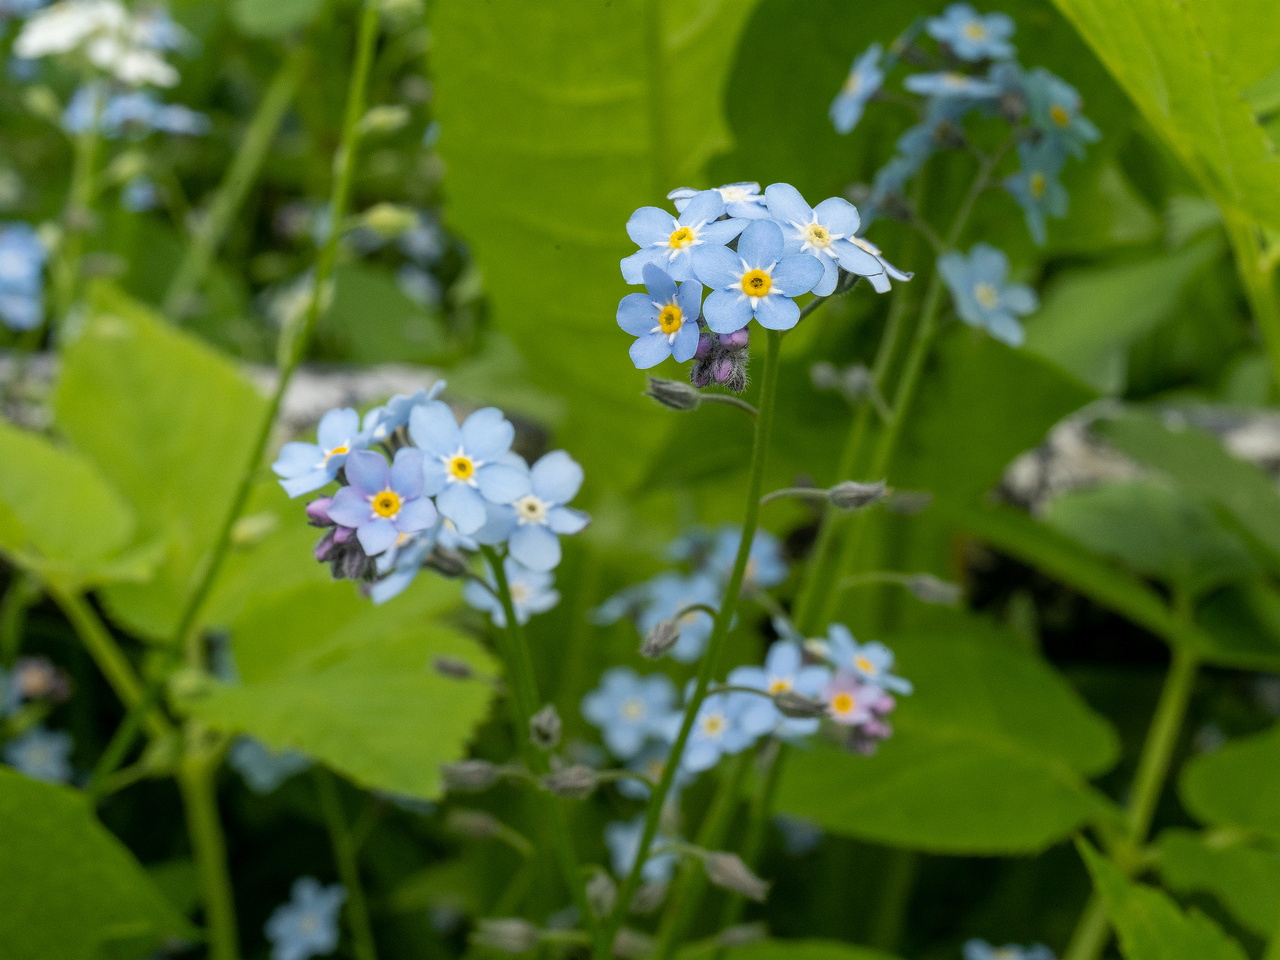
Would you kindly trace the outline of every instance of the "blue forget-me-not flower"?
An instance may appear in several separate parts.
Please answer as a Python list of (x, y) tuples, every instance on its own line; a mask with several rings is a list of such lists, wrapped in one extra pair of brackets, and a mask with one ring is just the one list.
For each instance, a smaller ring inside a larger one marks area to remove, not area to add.
[[(762, 667), (744, 666), (736, 668), (727, 675), (728, 685), (754, 688), (772, 696), (785, 692), (793, 692), (812, 698), (820, 697), (831, 676), (829, 669), (815, 664), (804, 665), (801, 649), (797, 644), (785, 640), (772, 643)], [(745, 730), (757, 736), (772, 734), (788, 740), (816, 733), (819, 726), (818, 718), (788, 718), (778, 711), (772, 700), (762, 696), (743, 698), (741, 722)]]
[[(654, 783), (660, 782), (670, 757), (671, 745), (663, 741), (653, 741), (625, 764), (628, 770), (641, 774)], [(651, 796), (650, 785), (633, 778), (624, 778), (617, 781), (617, 788), (622, 795), (634, 800), (647, 801)], [(673, 777), (668, 794), (668, 803), (677, 803), (682, 789), (696, 780), (697, 774), (678, 765)]]
[(784, 253), (791, 255), (803, 253), (817, 258), (823, 268), (823, 274), (811, 291), (818, 296), (826, 296), (835, 291), (840, 267), (850, 273), (868, 278), (878, 292), (887, 291), (890, 285), (881, 261), (870, 253), (856, 237), (861, 222), (857, 209), (844, 198), (833, 197), (823, 201), (815, 208), (810, 207), (796, 188), (786, 183), (774, 183), (765, 190), (770, 214), (784, 231)]
[(625, 282), (636, 284), (643, 283), (643, 267), (649, 263), (656, 263), (676, 281), (694, 280), (695, 273), (691, 255), (696, 250), (721, 247), (738, 236), (745, 222), (738, 218), (719, 220), (725, 211), (725, 201), (717, 190), (706, 190), (692, 197), (677, 218), (659, 207), (645, 206), (635, 211), (626, 224), (627, 233), (641, 249), (620, 261)]
[(904, 78), (903, 87), (911, 92), (930, 97), (963, 98), (974, 100), (992, 99), (1000, 95), (1000, 87), (988, 80), (952, 71), (914, 74)]
[(243, 736), (236, 739), (229, 750), (227, 758), (230, 766), (238, 772), (252, 791), (258, 794), (270, 794), (291, 777), (309, 768), (312, 764), (310, 757), (300, 752), (288, 749), (275, 751), (252, 737)]
[[(533, 571), (526, 569), (509, 557), (504, 560), (503, 566), (518, 623), (527, 623), (531, 616), (550, 610), (559, 603), (560, 594), (554, 587), (554, 575), (548, 572)], [(491, 570), (486, 570), (485, 580), (490, 586), (490, 590), (473, 580), (468, 580), (463, 589), (463, 598), (472, 608), (488, 613), (493, 623), (500, 628), (505, 628), (507, 622), (505, 612), (496, 594), (496, 583)]]
[[(751, 746), (759, 736), (744, 725), (743, 718), (749, 702), (760, 698), (755, 694), (739, 692), (723, 692), (709, 694), (699, 707), (680, 761), (681, 767), (692, 772), (702, 772), (715, 766), (723, 756), (736, 755)], [(683, 722), (683, 714), (678, 712), (667, 718), (665, 733), (667, 739), (673, 743)]]
[(545, 571), (557, 567), (561, 558), (559, 535), (575, 535), (587, 526), (589, 518), (586, 513), (565, 505), (577, 495), (584, 478), (582, 467), (561, 449), (544, 455), (529, 470), (531, 491), (508, 506), (498, 506), (491, 508), (491, 521), (496, 527), (497, 541), (507, 540), (510, 557), (530, 570)]
[[(781, 542), (769, 531), (758, 528), (753, 538), (743, 579), (742, 593), (750, 593), (764, 589), (770, 589), (784, 582), (789, 574), (789, 568), (783, 555)], [(741, 527), (729, 524), (721, 527), (716, 531), (706, 556), (706, 569), (722, 583), (727, 584), (735, 564), (742, 533)]]
[(914, 688), (910, 681), (892, 674), (895, 656), (886, 645), (873, 641), (859, 644), (848, 627), (840, 623), (829, 624), (827, 636), (828, 643), (826, 657), (839, 669), (848, 671), (864, 682), (882, 689), (905, 695), (911, 694)]
[(371, 451), (354, 451), (347, 456), (344, 470), (349, 484), (338, 490), (327, 510), (330, 519), (342, 526), (353, 528), (366, 554), (375, 556), (393, 546), (401, 534), (412, 534), (430, 527), (437, 521), (437, 511), (429, 498), (424, 496), (423, 453), (413, 448), (402, 448), (397, 453), (390, 467), (381, 454)]
[(92, 126), (96, 116), (98, 131), (107, 139), (115, 139), (127, 133), (136, 136), (154, 131), (179, 135), (196, 136), (207, 134), (211, 127), (209, 117), (180, 104), (166, 104), (147, 91), (132, 91), (107, 97), (102, 84), (88, 84), (77, 89), (63, 112), (62, 125), (67, 134), (81, 134)]
[(1043, 944), (1037, 944), (1025, 947), (1013, 944), (997, 947), (981, 939), (971, 939), (963, 945), (963, 960), (1056, 960), (1052, 950)]
[(960, 59), (973, 62), (988, 59), (1008, 59), (1015, 55), (1015, 48), (1009, 40), (1015, 31), (1015, 22), (1006, 13), (996, 12), (984, 15), (979, 14), (967, 3), (957, 2), (949, 5), (941, 16), (929, 18), (924, 26), (930, 36), (949, 47)]
[[(646, 816), (642, 813), (629, 822), (617, 821), (607, 824), (604, 831), (604, 839), (609, 852), (614, 873), (619, 877), (626, 877), (634, 867), (643, 837)], [(641, 871), (641, 879), (647, 883), (668, 884), (673, 876), (677, 858), (674, 852), (666, 851), (654, 854), (653, 850), (664, 845), (668, 841), (659, 834), (652, 842), (648, 856)]]
[(650, 368), (673, 356), (680, 363), (693, 358), (699, 343), (698, 317), (701, 309), (703, 287), (697, 280), (686, 280), (678, 286), (662, 268), (652, 262), (643, 265), (643, 278), (647, 293), (630, 293), (620, 301), (617, 312), (617, 322), (624, 331), (637, 338), (630, 348), (630, 355), (637, 370)]
[(40, 726), (34, 726), (4, 746), (4, 762), (30, 778), (49, 783), (68, 783), (73, 773), (69, 759), (73, 744), (71, 736), (64, 731), (52, 731)]
[[(714, 189), (719, 193), (725, 204), (725, 212), (730, 218), (763, 219), (769, 216), (759, 182), (734, 182)], [(678, 213), (683, 213), (688, 204), (700, 191), (685, 186), (668, 192), (667, 198), (673, 201)]]
[(345, 888), (339, 884), (323, 886), (312, 877), (304, 876), (293, 882), (290, 901), (276, 908), (265, 925), (265, 933), (272, 945), (271, 960), (303, 960), (332, 953), (337, 947), (339, 940), (338, 914), (346, 898)]
[(1043, 136), (1059, 140), (1066, 151), (1079, 158), (1083, 158), (1086, 144), (1096, 142), (1101, 135), (1097, 127), (1081, 113), (1083, 102), (1081, 96), (1074, 87), (1044, 68), (1037, 67), (1026, 74), (1024, 85), (1031, 123)]
[(985, 329), (995, 338), (1012, 346), (1020, 346), (1026, 337), (1017, 317), (1032, 313), (1038, 307), (1038, 299), (1030, 286), (1006, 283), (1010, 265), (1003, 252), (985, 243), (974, 244), (968, 256), (956, 251), (946, 253), (938, 259), (938, 269), (951, 291), (960, 317), (968, 324)]
[(421, 388), (411, 395), (398, 394), (393, 396), (383, 405), (369, 410), (364, 416), (361, 426), (361, 433), (366, 444), (378, 443), (385, 440), (398, 429), (407, 425), (412, 411), (415, 407), (424, 406), (437, 398), (446, 389), (446, 380), (437, 380), (429, 389)]
[(33, 228), (27, 224), (18, 222), (0, 225), (0, 319), (11, 329), (22, 331), (37, 328), (43, 319), (43, 271), (48, 252)]
[(1066, 216), (1069, 204), (1068, 192), (1058, 178), (1065, 161), (1062, 145), (1058, 140), (1046, 137), (1035, 143), (1021, 143), (1017, 146), (1022, 168), (1004, 181), (1004, 185), (1023, 209), (1028, 229), (1036, 244), (1043, 245), (1047, 239), (1046, 216), (1061, 218)]
[(585, 695), (581, 702), (581, 714), (601, 731), (602, 738), (610, 751), (620, 759), (629, 760), (638, 755), (650, 739), (662, 735), (665, 723), (672, 712), (676, 694), (672, 681), (663, 674), (657, 673), (642, 677), (629, 667), (619, 666), (605, 670), (600, 685)]
[(835, 129), (839, 134), (848, 134), (857, 126), (871, 97), (881, 88), (885, 75), (880, 63), (883, 49), (879, 43), (872, 43), (853, 63), (847, 78), (829, 109), (829, 115)]
[(823, 278), (823, 264), (815, 257), (803, 254), (786, 256), (782, 228), (771, 220), (752, 220), (741, 233), (736, 253), (723, 246), (703, 245), (694, 251), (694, 265), (698, 279), (712, 289), (703, 306), (705, 320), (712, 331), (721, 334), (732, 333), (745, 327), (753, 317), (767, 329), (784, 330), (795, 327), (801, 311), (793, 299), (809, 291)]
[(692, 662), (701, 657), (710, 638), (714, 624), (712, 617), (703, 610), (687, 610), (694, 605), (702, 605), (718, 608), (720, 591), (715, 581), (703, 574), (686, 576), (676, 572), (666, 572), (657, 575), (643, 585), (643, 603), (637, 625), (642, 635), (646, 634), (661, 621), (675, 618), (680, 628), (679, 638), (669, 652), (672, 657), (681, 662)]
[(280, 484), (291, 498), (317, 490), (333, 481), (353, 451), (368, 445), (360, 435), (360, 417), (353, 408), (329, 410), (322, 418), (318, 427), (316, 443), (292, 441), (283, 446), (272, 468), (280, 479)]

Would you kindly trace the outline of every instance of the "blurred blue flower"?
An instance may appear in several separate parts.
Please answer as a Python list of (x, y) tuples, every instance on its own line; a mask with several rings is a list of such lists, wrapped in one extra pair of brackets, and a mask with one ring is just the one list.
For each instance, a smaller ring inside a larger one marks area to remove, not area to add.
[(815, 822), (802, 818), (782, 814), (774, 817), (773, 822), (782, 836), (784, 848), (790, 856), (801, 856), (817, 848), (825, 837), (823, 829)]
[(122, 208), (130, 212), (144, 212), (154, 209), (159, 203), (159, 194), (155, 184), (149, 177), (140, 174), (130, 179), (125, 185), (121, 192), (120, 202)]
[[(755, 182), (737, 182), (715, 188), (715, 192), (719, 193), (725, 205), (725, 212), (730, 218), (763, 219), (769, 217), (759, 183)], [(678, 213), (683, 213), (688, 204), (700, 191), (685, 186), (668, 192), (667, 198), (673, 201)]]
[[(665, 742), (652, 742), (626, 763), (627, 769), (643, 775), (654, 783), (658, 783), (663, 775), (670, 753), (671, 745)], [(626, 778), (617, 781), (617, 788), (621, 794), (633, 800), (646, 801), (651, 798), (651, 786), (636, 779)], [(697, 774), (682, 767), (678, 767), (673, 777), (667, 797), (667, 803), (678, 802), (681, 790), (696, 780)]]
[(80, 134), (90, 127), (97, 115), (99, 132), (108, 139), (115, 139), (126, 133), (138, 135), (153, 131), (192, 136), (208, 134), (210, 127), (209, 117), (179, 104), (166, 104), (149, 92), (137, 91), (119, 94), (107, 98), (101, 84), (88, 84), (77, 89), (63, 112), (62, 127), (70, 134)]
[(530, 570), (552, 570), (561, 561), (561, 549), (558, 536), (576, 534), (586, 527), (591, 518), (584, 512), (565, 505), (577, 495), (583, 481), (583, 469), (564, 450), (550, 452), (538, 460), (529, 471), (531, 491), (508, 506), (490, 507), (490, 519), (476, 537), (486, 543), (507, 541), (510, 556)]
[(402, 252), (421, 267), (429, 266), (437, 262), (443, 255), (447, 246), (447, 240), (435, 216), (419, 210), (415, 226), (398, 237), (398, 244)]
[(992, 99), (1000, 95), (1000, 88), (991, 81), (953, 71), (940, 71), (929, 73), (914, 74), (905, 78), (903, 85), (908, 91), (930, 97), (963, 98), (974, 100)]
[[(727, 684), (760, 690), (770, 695), (791, 691), (812, 698), (820, 697), (831, 676), (830, 670), (815, 664), (805, 665), (799, 645), (784, 640), (772, 643), (762, 667), (744, 666), (736, 668), (728, 674)], [(772, 734), (784, 739), (793, 739), (814, 734), (818, 729), (820, 721), (816, 718), (789, 718), (780, 713), (768, 697), (745, 695), (742, 702), (741, 723), (746, 731), (756, 736)]]
[(627, 284), (643, 283), (643, 267), (649, 263), (657, 264), (676, 281), (686, 281), (696, 278), (691, 256), (693, 251), (706, 248), (721, 248), (737, 236), (745, 225), (742, 219), (717, 220), (725, 213), (725, 202), (718, 191), (709, 190), (698, 193), (690, 199), (677, 218), (661, 208), (649, 206), (638, 208), (626, 224), (627, 234), (641, 249), (621, 261), (622, 272)]
[[(518, 623), (524, 624), (534, 615), (548, 611), (559, 603), (561, 595), (554, 587), (554, 575), (548, 572), (529, 571), (510, 558), (506, 558), (503, 565)], [(473, 580), (468, 580), (463, 589), (463, 598), (472, 608), (488, 613), (493, 623), (503, 629), (507, 623), (505, 612), (498, 597), (492, 592)], [(497, 588), (491, 571), (486, 569), (485, 581), (495, 592)]]
[(669, 654), (676, 660), (687, 663), (697, 660), (704, 651), (714, 626), (713, 618), (704, 611), (698, 610), (680, 613), (696, 603), (718, 609), (720, 597), (718, 585), (709, 577), (702, 574), (687, 576), (674, 572), (666, 572), (657, 575), (643, 585), (643, 603), (637, 624), (640, 634), (645, 635), (662, 620), (677, 619), (681, 634)]
[(890, 288), (881, 262), (853, 241), (862, 224), (856, 207), (843, 198), (833, 197), (823, 201), (815, 208), (810, 207), (796, 188), (786, 183), (774, 183), (765, 190), (770, 214), (782, 229), (784, 237), (784, 252), (789, 255), (807, 254), (818, 259), (823, 268), (823, 275), (811, 289), (816, 296), (828, 296), (835, 290), (840, 268), (857, 275), (869, 278), (876, 290), (882, 292)]
[(430, 389), (421, 388), (410, 395), (397, 394), (391, 397), (384, 405), (373, 408), (366, 412), (361, 424), (362, 445), (370, 445), (384, 441), (396, 430), (408, 424), (411, 412), (415, 407), (424, 406), (437, 398), (447, 387), (446, 381), (442, 379), (433, 383)]
[(949, 47), (961, 60), (978, 61), (986, 59), (1008, 59), (1014, 56), (1015, 49), (1009, 39), (1015, 31), (1015, 23), (1011, 17), (1001, 11), (980, 16), (968, 3), (958, 2), (949, 5), (941, 16), (929, 18), (925, 27), (930, 36)]
[(241, 775), (247, 785), (254, 793), (263, 795), (271, 793), (292, 776), (309, 768), (313, 761), (305, 754), (289, 749), (274, 751), (261, 742), (251, 737), (243, 736), (234, 740), (227, 757), (229, 765)]
[(73, 745), (72, 737), (64, 731), (52, 731), (40, 726), (34, 726), (5, 745), (3, 753), (5, 763), (27, 776), (44, 782), (62, 784), (70, 780), (73, 772), (69, 759)]
[(872, 641), (860, 644), (856, 641), (848, 627), (840, 623), (829, 624), (827, 635), (828, 647), (827, 657), (838, 669), (850, 672), (864, 682), (886, 690), (906, 695), (912, 694), (913, 687), (910, 681), (892, 674), (895, 657), (892, 651), (882, 643)]
[(620, 759), (626, 760), (637, 757), (649, 739), (661, 736), (674, 705), (676, 693), (674, 685), (666, 675), (657, 673), (642, 677), (629, 667), (619, 666), (605, 670), (600, 685), (585, 695), (581, 702), (581, 714), (601, 731), (602, 738), (611, 752)]
[[(611, 862), (615, 875), (621, 878), (628, 876), (635, 865), (644, 831), (646, 815), (642, 813), (629, 822), (615, 821), (606, 825), (604, 832), (605, 843), (610, 853)], [(677, 860), (675, 853), (669, 851), (651, 855), (646, 860), (641, 872), (641, 878), (646, 883), (668, 884), (672, 878)], [(650, 846), (650, 851), (660, 847), (668, 841), (659, 834), (654, 839)]]
[(650, 263), (643, 266), (643, 277), (647, 292), (628, 294), (619, 302), (616, 321), (625, 332), (637, 338), (632, 345), (629, 352), (636, 369), (648, 369), (673, 356), (679, 362), (685, 362), (693, 358), (699, 344), (699, 330), (697, 320), (701, 310), (703, 287), (697, 280), (688, 280), (678, 285), (659, 266)]
[(435, 497), (440, 514), (454, 523), (460, 533), (470, 535), (479, 530), (487, 520), (486, 504), (510, 504), (531, 492), (529, 472), (520, 461), (512, 461), (509, 455), (515, 429), (498, 408), (484, 408), (472, 413), (460, 427), (449, 407), (439, 400), (411, 408), (409, 416), (409, 435), (424, 454), (425, 493)]
[(777, 330), (791, 329), (798, 322), (800, 311), (793, 298), (808, 292), (823, 278), (824, 268), (818, 258), (804, 254), (785, 256), (785, 241), (781, 227), (771, 220), (753, 220), (742, 230), (736, 253), (723, 246), (706, 245), (696, 248), (693, 260), (698, 279), (713, 290), (702, 305), (705, 319), (712, 332), (727, 334), (744, 328), (753, 317), (765, 328)]
[(339, 940), (338, 914), (346, 898), (346, 891), (342, 885), (323, 886), (312, 877), (305, 876), (296, 880), (291, 888), (291, 900), (276, 908), (265, 925), (265, 934), (272, 945), (271, 960), (303, 960), (332, 953), (337, 947)]
[(196, 44), (195, 38), (175, 21), (165, 8), (157, 5), (139, 8), (134, 14), (130, 30), (133, 39), (146, 48), (159, 51), (190, 52)]
[(963, 960), (1056, 960), (1053, 951), (1045, 945), (1039, 944), (1026, 947), (1010, 944), (998, 948), (981, 939), (971, 939), (963, 945)]
[[(746, 594), (778, 586), (785, 581), (789, 573), (789, 567), (784, 558), (781, 543), (772, 533), (762, 528), (757, 528), (750, 548), (741, 591)], [(740, 526), (729, 524), (720, 527), (715, 533), (706, 561), (706, 568), (721, 584), (727, 584), (732, 572), (741, 540), (742, 530)]]
[(351, 408), (329, 410), (322, 418), (317, 430), (317, 444), (295, 441), (284, 444), (271, 468), (280, 479), (280, 485), (291, 498), (317, 490), (333, 481), (344, 466), (350, 453), (369, 445), (361, 435), (359, 414)]
[(837, 132), (841, 134), (848, 134), (857, 126), (870, 99), (882, 86), (885, 74), (880, 64), (883, 49), (879, 43), (872, 43), (853, 63), (844, 84), (829, 108), (829, 116)]
[(339, 525), (354, 528), (361, 545), (368, 556), (375, 556), (393, 546), (400, 534), (411, 534), (430, 528), (437, 521), (437, 511), (429, 498), (423, 495), (423, 454), (412, 447), (398, 450), (391, 466), (378, 452), (358, 450), (348, 454), (344, 469), (348, 484), (337, 491), (327, 511), (330, 518)]
[(43, 318), (44, 309), (43, 292), (43, 272), (48, 253), (35, 231), (28, 224), (18, 223), (0, 224), (0, 320), (13, 330), (30, 330), (39, 326)]
[(960, 317), (968, 324), (985, 329), (995, 338), (1012, 346), (1021, 346), (1026, 336), (1017, 318), (1037, 310), (1038, 300), (1033, 290), (1025, 285), (1006, 283), (1010, 264), (1003, 252), (985, 243), (974, 244), (968, 256), (956, 251), (946, 253), (938, 259), (938, 269), (951, 291)]
[(1101, 135), (1097, 127), (1080, 113), (1084, 102), (1074, 87), (1041, 66), (1029, 71), (1025, 79), (1025, 87), (1031, 124), (1044, 136), (1058, 140), (1066, 151), (1079, 158), (1083, 158), (1086, 144), (1098, 141)]
[[(753, 693), (711, 693), (703, 701), (698, 710), (681, 758), (681, 767), (692, 772), (702, 772), (715, 766), (723, 756), (736, 755), (751, 746), (759, 736), (744, 725), (744, 715), (751, 702), (761, 698)], [(676, 712), (667, 718), (664, 733), (669, 742), (674, 742), (683, 721), (683, 712)]]
[(1058, 178), (1065, 161), (1062, 147), (1058, 139), (1044, 138), (1037, 143), (1021, 143), (1017, 146), (1022, 169), (1004, 180), (1004, 185), (1023, 209), (1029, 232), (1037, 245), (1043, 245), (1047, 241), (1046, 216), (1061, 218), (1066, 216), (1069, 204), (1068, 192)]

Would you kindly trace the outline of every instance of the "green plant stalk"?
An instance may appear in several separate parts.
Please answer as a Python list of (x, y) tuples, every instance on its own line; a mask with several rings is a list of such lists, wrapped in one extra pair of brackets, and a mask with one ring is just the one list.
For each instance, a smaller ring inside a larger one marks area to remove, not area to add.
[(903, 849), (896, 849), (889, 852), (889, 862), (881, 888), (879, 910), (871, 929), (868, 942), (873, 947), (892, 952), (897, 950), (906, 918), (919, 860), (918, 854), (914, 851)]
[(756, 421), (741, 539), (734, 567), (706, 651), (699, 667), (694, 694), (686, 708), (681, 728), (671, 750), (659, 784), (653, 791), (647, 810), (645, 825), (635, 862), (621, 889), (613, 911), (605, 927), (604, 952), (597, 943), (597, 960), (608, 960), (608, 948), (621, 925), (639, 883), (641, 874), (659, 825), (664, 804), (699, 708), (705, 698), (738, 604), (740, 592), (758, 520), (765, 468), (772, 431), (782, 333), (768, 330), (766, 355), (761, 381), (759, 416)]
[(186, 300), (201, 287), (220, 247), (249, 191), (256, 180), (281, 121), (297, 90), (307, 53), (306, 45), (298, 45), (279, 68), (248, 127), (233, 159), (185, 253), (163, 299), (163, 313), (170, 318), (176, 317)]
[(215, 776), (221, 756), (219, 751), (211, 754), (190, 752), (181, 762), (178, 778), (204, 906), (206, 933), (209, 944), (208, 960), (238, 960), (238, 934), (224, 839), (217, 806)]
[(20, 650), (28, 610), (39, 598), (41, 591), (39, 583), (32, 575), (14, 569), (0, 605), (0, 666), (7, 668), (12, 666)]
[(1277, 296), (1271, 271), (1265, 269), (1262, 262), (1263, 256), (1258, 240), (1257, 227), (1248, 217), (1224, 206), (1223, 213), (1238, 272), (1253, 314), (1258, 325), (1272, 366), (1277, 385), (1280, 386), (1280, 300)]
[[(518, 749), (530, 771), (540, 775), (550, 770), (548, 757), (533, 745), (530, 735), (530, 720), (540, 705), (531, 655), (523, 630), (517, 618), (508, 580), (501, 559), (492, 547), (482, 546), (482, 552), (491, 568), (506, 621), (506, 628), (498, 631), (501, 652), (512, 687), (511, 708), (513, 731)], [(577, 908), (592, 934), (598, 938), (601, 932), (586, 896), (585, 881), (574, 847), (566, 815), (559, 798), (544, 793), (542, 800), (552, 832), (556, 855), (564, 881)]]
[[(657, 945), (652, 955), (655, 960), (670, 960), (686, 936), (689, 928), (696, 915), (707, 887), (707, 876), (701, 862), (691, 858), (686, 860), (673, 890), (668, 894), (667, 903), (659, 929)], [(745, 751), (736, 758), (722, 777), (710, 807), (701, 824), (695, 842), (698, 847), (712, 851), (721, 849), (737, 808), (743, 780), (752, 760), (751, 752)]]
[(88, 217), (92, 215), (92, 204), (96, 188), (96, 169), (101, 140), (98, 124), (98, 110), (90, 123), (74, 140), (74, 154), (72, 174), (62, 218), (63, 233), (52, 273), (55, 328), (75, 304), (78, 294), (84, 228)]
[(377, 960), (377, 951), (370, 924), (368, 907), (360, 877), (357, 845), (347, 823), (333, 775), (326, 769), (317, 766), (313, 772), (320, 804), (329, 834), (338, 873), (346, 893), (345, 911), (352, 938), (352, 947), (356, 960)]
[(1276, 933), (1272, 935), (1263, 958), (1263, 960), (1280, 960), (1280, 929), (1277, 929)]
[[(1125, 807), (1126, 845), (1135, 849), (1145, 842), (1159, 798), (1163, 790), (1194, 685), (1199, 665), (1197, 655), (1183, 648), (1173, 647), (1172, 659), (1142, 752), (1128, 802)], [(1063, 960), (1098, 960), (1106, 944), (1110, 929), (1105, 906), (1095, 893), (1090, 899), (1073, 935)]]

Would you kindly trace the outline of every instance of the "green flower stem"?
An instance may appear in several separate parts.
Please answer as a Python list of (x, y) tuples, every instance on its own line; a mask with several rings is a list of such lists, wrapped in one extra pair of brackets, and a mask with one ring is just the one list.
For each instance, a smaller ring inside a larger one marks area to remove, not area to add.
[(289, 55), (276, 73), (247, 129), (232, 161), (187, 249), (163, 299), (163, 313), (170, 318), (178, 317), (188, 299), (201, 288), (216, 254), (257, 176), (286, 111), (297, 91), (308, 49), (305, 45), (299, 45)]
[(377, 960), (377, 951), (370, 924), (368, 907), (360, 877), (358, 858), (358, 845), (348, 825), (334, 777), (327, 769), (316, 767), (313, 772), (320, 804), (328, 831), (339, 876), (346, 892), (345, 912), (352, 938), (352, 947), (356, 960)]
[(20, 650), (28, 610), (39, 598), (42, 591), (38, 580), (31, 575), (15, 569), (0, 604), (0, 667), (8, 668), (12, 666)]
[[(1142, 752), (1125, 811), (1125, 847), (1135, 852), (1145, 842), (1159, 798), (1163, 790), (1199, 668), (1199, 657), (1184, 648), (1173, 647), (1172, 659)], [(1110, 929), (1105, 906), (1094, 893), (1081, 917), (1063, 960), (1098, 960), (1106, 944)]]
[(1263, 265), (1263, 253), (1259, 245), (1257, 225), (1243, 215), (1224, 207), (1224, 216), (1238, 271), (1252, 312), (1261, 332), (1273, 369), (1277, 384), (1280, 385), (1280, 303), (1274, 286), (1273, 265)]
[(617, 903), (605, 927), (604, 950), (597, 942), (597, 960), (608, 960), (608, 948), (621, 925), (640, 881), (640, 876), (659, 826), (663, 807), (698, 711), (706, 695), (736, 610), (751, 546), (757, 526), (764, 475), (773, 424), (782, 333), (775, 331), (767, 331), (767, 348), (761, 382), (758, 417), (756, 421), (741, 539), (734, 567), (706, 651), (700, 664), (694, 693), (685, 710), (682, 725), (664, 768), (661, 780), (650, 799), (644, 828), (635, 862), (619, 893)]
[[(677, 881), (667, 899), (667, 903), (659, 929), (657, 945), (652, 955), (655, 960), (670, 960), (684, 939), (701, 903), (707, 884), (707, 877), (701, 862), (691, 858), (685, 861)], [(713, 851), (721, 849), (738, 806), (743, 781), (752, 761), (752, 754), (744, 750), (732, 763), (722, 776), (711, 805), (703, 820), (695, 841), (697, 848)]]
[(239, 953), (238, 934), (224, 839), (217, 805), (215, 775), (221, 760), (221, 750), (209, 752), (201, 750), (189, 752), (181, 761), (178, 778), (204, 906), (206, 934), (209, 946), (208, 960), (237, 960)]
[[(511, 591), (501, 559), (492, 547), (482, 546), (481, 550), (491, 568), (506, 621), (506, 628), (498, 632), (500, 651), (512, 689), (510, 702), (514, 737), (519, 751), (529, 769), (540, 776), (550, 770), (548, 756), (533, 745), (530, 735), (530, 718), (541, 707), (531, 655), (523, 630), (517, 618)], [(585, 881), (573, 844), (572, 836), (563, 805), (558, 798), (548, 794), (539, 794), (551, 829), (556, 855), (564, 881), (584, 922), (595, 936), (599, 937), (599, 928), (586, 896)]]
[(92, 213), (92, 205), (96, 190), (96, 166), (101, 143), (96, 110), (92, 122), (74, 138), (74, 154), (72, 174), (62, 217), (63, 234), (52, 270), (55, 328), (72, 308), (79, 294), (81, 258), (84, 232)]

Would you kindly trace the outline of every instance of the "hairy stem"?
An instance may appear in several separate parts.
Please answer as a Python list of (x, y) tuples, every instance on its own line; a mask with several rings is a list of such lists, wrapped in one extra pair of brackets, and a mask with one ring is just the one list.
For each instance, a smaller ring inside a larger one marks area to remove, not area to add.
[(764, 473), (771, 436), (777, 387), (781, 332), (767, 331), (767, 349), (761, 383), (759, 414), (755, 429), (741, 539), (735, 563), (713, 631), (699, 668), (694, 693), (686, 707), (681, 728), (669, 754), (660, 783), (654, 790), (648, 806), (644, 828), (635, 862), (620, 891), (617, 902), (605, 929), (605, 953), (597, 944), (597, 960), (607, 960), (608, 947), (626, 915), (658, 829), (664, 805), (698, 711), (707, 694), (710, 682), (717, 669), (719, 657), (737, 608), (741, 588), (758, 520)]
[(356, 960), (377, 960), (377, 951), (370, 924), (367, 903), (360, 878), (358, 859), (358, 846), (348, 826), (341, 800), (333, 775), (325, 768), (317, 767), (313, 771), (321, 808), (329, 835), (339, 876), (346, 892), (345, 911), (352, 938), (352, 947)]
[(178, 778), (204, 906), (206, 933), (209, 945), (208, 960), (238, 960), (239, 948), (236, 917), (223, 833), (217, 806), (215, 777), (221, 751), (210, 754), (190, 752), (183, 760), (178, 773)]

